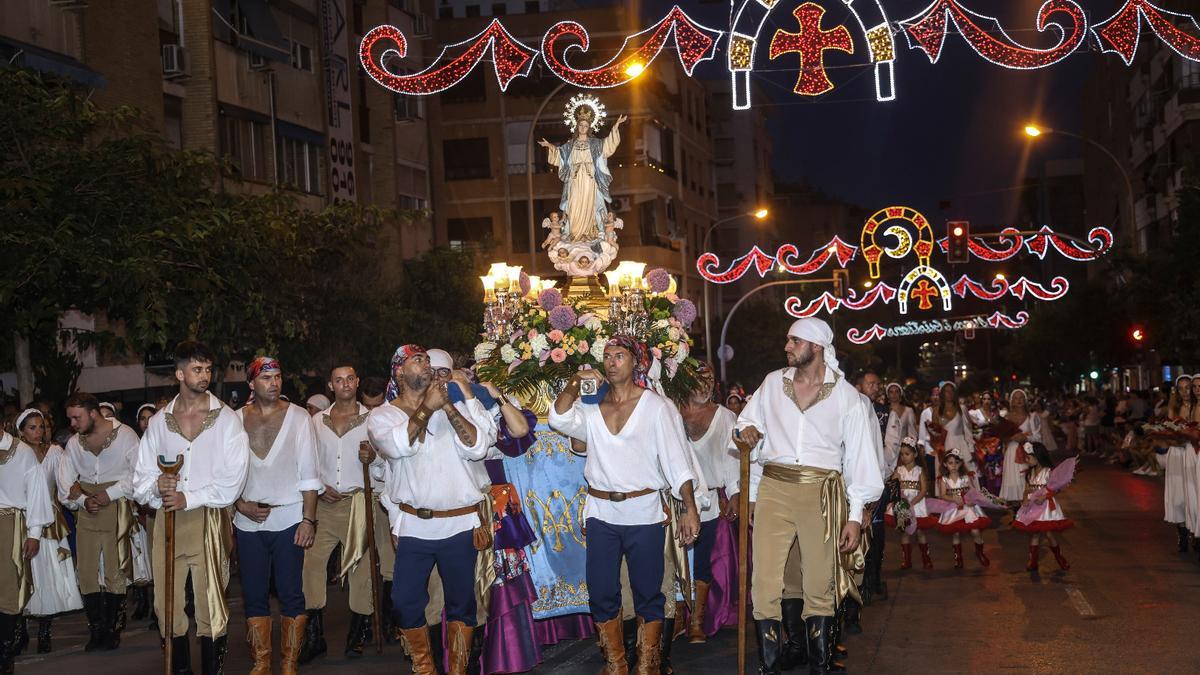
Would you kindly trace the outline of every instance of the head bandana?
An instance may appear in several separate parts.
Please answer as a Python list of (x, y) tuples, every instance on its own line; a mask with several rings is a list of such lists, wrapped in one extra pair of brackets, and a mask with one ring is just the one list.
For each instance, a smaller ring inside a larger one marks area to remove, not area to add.
[[(264, 372), (282, 372), (280, 363), (274, 358), (269, 356), (261, 356), (256, 358), (247, 366), (246, 370), (247, 382), (251, 382)], [(247, 402), (247, 406), (252, 404), (256, 401), (252, 386)]]
[(1022, 389), (1018, 388), (1011, 391), (1008, 397), (1009, 407), (1013, 406), (1013, 399), (1017, 393), (1022, 394), (1025, 398), (1025, 407), (1027, 408), (1029, 404), (1029, 398), (1026, 392)]
[(15, 427), (18, 432), (20, 432), (23, 425), (26, 420), (33, 415), (43, 416), (41, 411), (35, 408), (28, 408), (21, 413), (15, 420)]
[(736, 384), (731, 387), (729, 392), (726, 397), (726, 403), (735, 398), (744, 402), (746, 399), (745, 389)]
[(894, 387), (900, 390), (902, 396), (903, 394), (903, 387), (899, 383), (895, 382), (891, 382), (886, 385), (885, 389), (885, 393), (889, 391)]
[(150, 403), (145, 403), (140, 406), (137, 410), (136, 416), (140, 418), (141, 412), (144, 410), (148, 409), (153, 412), (157, 412), (157, 405)]
[(443, 368), (453, 370), (454, 367), (453, 360), (449, 353), (441, 349), (430, 349), (427, 352), (431, 367), (436, 369)]
[(424, 348), (414, 344), (409, 344), (398, 347), (392, 357), (390, 362), (388, 383), (385, 395), (385, 400), (389, 402), (398, 397), (399, 393), (399, 389), (396, 381), (395, 372), (396, 368), (401, 366), (411, 357), (418, 354), (425, 354), (426, 350)]
[(839, 375), (843, 374), (839, 367), (833, 344), (833, 332), (825, 321), (815, 318), (803, 318), (794, 322), (788, 332), (788, 337), (795, 337), (822, 347), (826, 366)]
[(634, 380), (637, 385), (643, 387), (647, 387), (647, 374), (650, 368), (648, 352), (644, 344), (629, 335), (616, 335), (609, 339), (607, 346), (620, 347), (630, 352), (634, 359)]

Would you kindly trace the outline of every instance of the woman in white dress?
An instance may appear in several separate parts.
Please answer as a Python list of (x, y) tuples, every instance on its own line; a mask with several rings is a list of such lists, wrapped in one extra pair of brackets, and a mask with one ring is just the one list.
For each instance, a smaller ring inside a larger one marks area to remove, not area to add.
[[(55, 500), (56, 519), (54, 524), (43, 530), (38, 554), (31, 561), (34, 591), (25, 609), (26, 615), (39, 618), (37, 653), (49, 653), (51, 649), (52, 616), (82, 608), (75, 569), (67, 539), (68, 531), (59, 506)], [(39, 461), (49, 488), (54, 495), (57, 490), (55, 478), (58, 465), (63, 455), (63, 448), (50, 444), (45, 437), (47, 429), (43, 415), (39, 410), (31, 408), (24, 411), (17, 417), (15, 426), (23, 441), (33, 448)]]
[(973, 454), (974, 444), (970, 425), (957, 396), (957, 389), (954, 383), (946, 381), (939, 385), (938, 398), (931, 406), (922, 412), (918, 430), (919, 440), (927, 455), (933, 458), (933, 476), (940, 472), (940, 457), (949, 448), (959, 448), (966, 458), (967, 468), (971, 473), (976, 471), (975, 462)]
[[(1188, 443), (1184, 458), (1184, 479), (1187, 507), (1185, 512), (1186, 520), (1185, 524), (1193, 537), (1200, 536), (1200, 458), (1193, 443)], [(1200, 423), (1200, 379), (1200, 374), (1193, 374), (1191, 378), (1191, 405), (1188, 416), (1183, 421), (1193, 423)]]
[[(1192, 475), (1185, 472), (1189, 456), (1196, 453), (1185, 443), (1179, 442), (1159, 451), (1157, 455), (1158, 461), (1164, 470), (1164, 521), (1176, 526), (1179, 552), (1187, 552), (1190, 539), (1187, 523), (1187, 501), (1188, 489), (1185, 484)], [(1192, 418), (1193, 401), (1191, 376), (1183, 375), (1178, 377), (1172, 390), (1165, 414), (1166, 419), (1174, 421), (1185, 421)]]
[(1027, 394), (1021, 389), (1014, 389), (1010, 394), (1006, 419), (1021, 430), (1009, 439), (1006, 447), (1000, 493), (999, 497), (1008, 502), (1021, 502), (1025, 495), (1027, 465), (1020, 456), (1020, 450), (1024, 442), (1042, 442), (1041, 418), (1029, 411)]
[(896, 466), (901, 442), (905, 437), (917, 437), (916, 424), (916, 417), (912, 408), (906, 403), (901, 385), (893, 382), (888, 384), (885, 391), (890, 409), (886, 425), (884, 437), (884, 450), (885, 470), (890, 473)]

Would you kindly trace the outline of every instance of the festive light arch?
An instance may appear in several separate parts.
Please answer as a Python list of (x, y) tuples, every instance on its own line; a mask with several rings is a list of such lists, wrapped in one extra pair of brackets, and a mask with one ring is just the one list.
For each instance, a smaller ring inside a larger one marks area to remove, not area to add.
[(1117, 53), (1127, 67), (1131, 65), (1140, 42), (1142, 18), (1161, 41), (1181, 56), (1194, 61), (1200, 61), (1200, 37), (1183, 32), (1176, 24), (1189, 24), (1196, 34), (1200, 34), (1200, 26), (1193, 16), (1169, 11), (1158, 7), (1146, 0), (1127, 0), (1120, 10), (1108, 19), (1095, 25), (1092, 30), (1100, 44), (1102, 53)]
[(877, 323), (863, 331), (853, 327), (847, 330), (846, 336), (849, 341), (855, 344), (865, 344), (873, 340), (912, 335), (925, 335), (961, 331), (971, 329), (1018, 329), (1027, 325), (1029, 316), (1024, 310), (1011, 317), (998, 311), (988, 315), (980, 315), (959, 319), (933, 319), (917, 321), (909, 321), (896, 326), (884, 327)]
[[(929, 222), (920, 212), (906, 206), (890, 206), (878, 211), (866, 220), (860, 236), (861, 251), (869, 266), (870, 279), (878, 279), (880, 275), (879, 263), (881, 258), (885, 253), (892, 258), (901, 258), (911, 250), (916, 252), (919, 266), (928, 266), (934, 246), (934, 239)], [(884, 224), (894, 220), (905, 221), (913, 226), (917, 233), (917, 240), (915, 246), (905, 229), (896, 225), (886, 229), (883, 233), (897, 237), (899, 241), (896, 247), (885, 249), (876, 242), (876, 232)]]
[[(385, 88), (400, 94), (427, 95), (441, 92), (459, 83), (470, 74), (490, 49), (492, 56), (492, 65), (502, 92), (516, 76), (527, 76), (538, 53), (511, 36), (498, 19), (494, 19), (482, 32), (467, 40), (445, 47), (431, 65), (421, 72), (409, 75), (396, 74), (388, 69), (386, 62), (389, 58), (403, 59), (407, 54), (407, 41), (399, 29), (389, 25), (378, 26), (368, 31), (360, 44), (359, 55), (363, 68), (372, 79)], [(447, 53), (465, 46), (465, 50), (458, 56), (443, 63)], [(395, 45), (379, 51), (374, 48), (381, 43), (385, 45), (390, 41)]]
[(971, 48), (982, 57), (990, 62), (1007, 68), (1025, 70), (1041, 68), (1060, 62), (1080, 47), (1087, 38), (1087, 20), (1081, 7), (1071, 0), (1048, 0), (1038, 10), (1036, 28), (1041, 33), (1051, 26), (1058, 30), (1060, 37), (1058, 44), (1048, 49), (1035, 49), (1023, 46), (1011, 38), (995, 18), (975, 13), (961, 6), (958, 0), (935, 0), (932, 4), (914, 16), (900, 21), (899, 25), (904, 29), (910, 48), (924, 51), (932, 64), (938, 62), (950, 24), (954, 26)]
[[(941, 272), (927, 265), (920, 265), (907, 272), (897, 290), (897, 298), (900, 314), (907, 314), (909, 297), (916, 297), (918, 301), (918, 308), (924, 310), (932, 309), (932, 296), (937, 295), (941, 299), (943, 310), (950, 311), (952, 304), (952, 292), (950, 286)], [(914, 282), (921, 281), (914, 289)], [(931, 287), (926, 280), (933, 281)]]

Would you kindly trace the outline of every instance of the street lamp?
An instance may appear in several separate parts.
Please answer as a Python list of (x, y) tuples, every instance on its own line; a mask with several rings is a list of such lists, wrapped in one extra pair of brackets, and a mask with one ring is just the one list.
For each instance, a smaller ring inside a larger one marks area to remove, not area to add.
[[(752, 217), (761, 221), (766, 219), (770, 213), (769, 209), (765, 207), (759, 207), (753, 211), (739, 214), (718, 220), (707, 229), (702, 240), (701, 253), (707, 252), (711, 235), (714, 230), (722, 224), (748, 217)], [(704, 283), (703, 300), (706, 358), (711, 364), (712, 360), (710, 318), (709, 283)]]
[(1129, 215), (1129, 223), (1136, 233), (1137, 229), (1134, 194), (1130, 177), (1125, 167), (1117, 157), (1104, 145), (1088, 137), (1070, 132), (1040, 126), (1033, 124), (1029, 124), (1024, 127), (1024, 133), (1031, 138), (1037, 138), (1046, 134), (1055, 134), (1072, 138), (1086, 142), (1103, 152), (1113, 163), (1122, 175), (1126, 186)]
[(624, 73), (630, 77), (636, 77), (642, 73), (645, 69), (645, 64), (636, 61), (626, 66)]

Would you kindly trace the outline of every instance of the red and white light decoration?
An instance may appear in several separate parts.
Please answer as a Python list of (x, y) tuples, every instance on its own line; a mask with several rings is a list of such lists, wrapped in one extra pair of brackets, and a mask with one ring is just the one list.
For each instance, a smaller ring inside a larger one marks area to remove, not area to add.
[(1047, 0), (1038, 11), (1036, 27), (1040, 33), (1052, 27), (1059, 32), (1059, 43), (1047, 49), (1035, 49), (1024, 46), (1012, 39), (1004, 30), (997, 19), (979, 14), (962, 7), (958, 0), (936, 0), (915, 16), (898, 22), (905, 32), (911, 48), (924, 51), (932, 63), (937, 63), (951, 24), (975, 52), (990, 62), (1011, 69), (1028, 70), (1042, 68), (1060, 62), (1081, 46), (1087, 37), (1087, 20), (1081, 7), (1070, 0)]
[(988, 315), (979, 315), (962, 319), (936, 319), (917, 321), (909, 321), (896, 326), (884, 327), (877, 323), (865, 330), (852, 327), (846, 333), (847, 339), (854, 344), (865, 344), (873, 340), (913, 335), (923, 335), (991, 328), (996, 329), (1019, 329), (1028, 323), (1028, 314), (1022, 311), (1011, 317), (999, 312)]
[(796, 245), (786, 244), (779, 247), (774, 256), (768, 254), (756, 245), (745, 255), (734, 260), (727, 269), (721, 270), (719, 256), (710, 252), (704, 253), (697, 258), (697, 270), (704, 279), (710, 282), (720, 284), (731, 283), (739, 279), (752, 269), (756, 270), (761, 278), (777, 265), (781, 270), (797, 275), (805, 275), (812, 274), (820, 270), (831, 260), (836, 260), (840, 267), (845, 268), (855, 256), (858, 249), (835, 236), (829, 243), (813, 251), (808, 260), (802, 263), (794, 262), (799, 254)]
[[(905, 206), (890, 206), (878, 211), (867, 219), (860, 235), (861, 250), (869, 266), (870, 279), (878, 279), (880, 275), (879, 264), (881, 257), (885, 254), (894, 259), (904, 258), (909, 252), (916, 252), (919, 265), (928, 266), (933, 249), (933, 234), (928, 220), (916, 210)], [(877, 232), (884, 224), (892, 221), (901, 221), (910, 224), (916, 231), (916, 245), (913, 244), (913, 239), (903, 227), (894, 225), (884, 230), (883, 234), (892, 236), (898, 240), (898, 245), (885, 249), (876, 242)]]
[[(1096, 227), (1089, 231), (1087, 239), (1093, 248), (1089, 250), (1059, 236), (1049, 226), (1043, 226), (1035, 235), (1029, 236), (1023, 235), (1014, 228), (1004, 228), (998, 238), (1003, 248), (993, 248), (980, 238), (973, 238), (967, 243), (971, 254), (981, 259), (996, 262), (1008, 260), (1020, 253), (1023, 249), (1043, 260), (1050, 247), (1072, 261), (1088, 261), (1093, 260), (1108, 252), (1113, 244), (1113, 233), (1106, 227)], [(936, 244), (944, 253), (948, 246), (948, 238), (940, 238)]]
[[(563, 81), (582, 88), (608, 88), (625, 84), (632, 80), (657, 57), (669, 39), (673, 34), (680, 62), (689, 77), (698, 63), (713, 58), (722, 32), (708, 28), (694, 21), (679, 6), (674, 6), (663, 19), (653, 26), (627, 38), (616, 56), (603, 65), (591, 69), (579, 70), (568, 65), (567, 58), (574, 49), (584, 53), (589, 49), (590, 39), (585, 28), (575, 21), (563, 21), (551, 27), (543, 37), (541, 54), (549, 69)], [(574, 38), (577, 42), (568, 44), (564, 47), (559, 44), (567, 37)], [(641, 45), (630, 50), (631, 44)]]
[(822, 6), (812, 2), (805, 2), (794, 9), (793, 14), (799, 25), (799, 30), (796, 34), (778, 28), (772, 37), (769, 46), (769, 57), (772, 61), (784, 55), (794, 53), (799, 55), (799, 77), (793, 89), (794, 93), (807, 96), (816, 96), (827, 92), (835, 88), (825, 72), (824, 57), (826, 50), (837, 50), (849, 54), (854, 54), (854, 45), (849, 30), (842, 24), (828, 30), (822, 28), (821, 23), (826, 11)]
[[(1110, 18), (1095, 25), (1092, 30), (1100, 44), (1101, 52), (1116, 52), (1126, 65), (1131, 65), (1140, 41), (1142, 18), (1161, 41), (1181, 56), (1194, 61), (1200, 61), (1200, 27), (1193, 16), (1164, 10), (1145, 0), (1127, 0), (1120, 10)], [(1182, 31), (1181, 26), (1189, 26), (1193, 34)]]
[[(513, 38), (496, 18), (481, 33), (463, 42), (445, 47), (430, 67), (418, 73), (408, 75), (394, 73), (388, 69), (387, 62), (391, 59), (403, 59), (407, 53), (407, 41), (399, 29), (389, 25), (378, 26), (368, 31), (360, 44), (359, 55), (363, 67), (370, 77), (385, 88), (400, 94), (427, 95), (443, 91), (463, 81), (490, 50), (493, 68), (502, 92), (516, 76), (527, 76), (538, 52)], [(465, 47), (457, 56), (446, 60), (447, 53), (456, 51)], [(375, 49), (380, 44), (385, 46), (381, 49)]]

